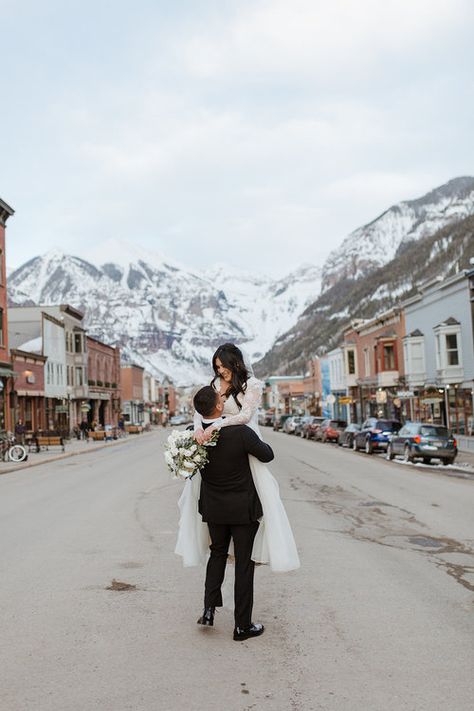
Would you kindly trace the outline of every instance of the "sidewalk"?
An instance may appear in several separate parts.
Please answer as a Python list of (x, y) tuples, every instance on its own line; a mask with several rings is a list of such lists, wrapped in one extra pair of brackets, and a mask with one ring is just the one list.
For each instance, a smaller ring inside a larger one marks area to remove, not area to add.
[(460, 435), (455, 435), (457, 441), (460, 452), (472, 454), (474, 455), (474, 436)]
[(41, 465), (46, 463), (68, 458), (100, 450), (105, 448), (128, 443), (139, 440), (144, 436), (152, 434), (154, 430), (135, 435), (128, 435), (119, 439), (106, 442), (103, 441), (99, 442), (73, 439), (65, 441), (65, 452), (62, 452), (60, 448), (54, 447), (49, 450), (43, 450), (39, 453), (35, 452), (28, 452), (28, 457), (26, 461), (16, 464), (13, 462), (0, 462), (0, 475), (1, 475)]

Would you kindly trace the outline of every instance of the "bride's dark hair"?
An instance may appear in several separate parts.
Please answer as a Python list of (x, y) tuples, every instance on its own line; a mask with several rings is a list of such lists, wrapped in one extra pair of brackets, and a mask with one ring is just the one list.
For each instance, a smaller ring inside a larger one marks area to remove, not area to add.
[(238, 347), (231, 343), (226, 343), (218, 347), (212, 358), (212, 365), (215, 375), (211, 383), (213, 385), (219, 377), (218, 369), (215, 361), (219, 359), (224, 367), (231, 371), (232, 375), (232, 379), (226, 391), (226, 398), (233, 396), (240, 409), (241, 406), (237, 399), (238, 394), (245, 392), (248, 378), (251, 376), (245, 365), (243, 356), (241, 351)]

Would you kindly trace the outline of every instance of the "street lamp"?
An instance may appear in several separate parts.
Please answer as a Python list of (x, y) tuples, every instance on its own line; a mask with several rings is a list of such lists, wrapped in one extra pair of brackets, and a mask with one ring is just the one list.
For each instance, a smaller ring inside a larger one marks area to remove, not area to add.
[(445, 406), (446, 426), (449, 430), (450, 429), (450, 425), (449, 404), (449, 392), (450, 386), (448, 383), (445, 387)]

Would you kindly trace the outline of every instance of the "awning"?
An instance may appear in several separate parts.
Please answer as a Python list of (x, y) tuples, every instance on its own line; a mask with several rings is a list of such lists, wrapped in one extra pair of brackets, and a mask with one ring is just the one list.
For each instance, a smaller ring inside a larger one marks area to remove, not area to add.
[(11, 369), (6, 367), (0, 366), (0, 377), (18, 377), (18, 374), (16, 373)]

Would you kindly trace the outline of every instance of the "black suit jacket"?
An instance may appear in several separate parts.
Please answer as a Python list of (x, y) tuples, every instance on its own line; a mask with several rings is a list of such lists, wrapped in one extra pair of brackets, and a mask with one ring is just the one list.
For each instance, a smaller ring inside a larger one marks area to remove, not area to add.
[(236, 425), (221, 428), (217, 445), (209, 448), (209, 461), (201, 472), (202, 478), (199, 505), (199, 510), (204, 522), (220, 524), (245, 524), (259, 519), (263, 514), (261, 504), (253, 480), (249, 463), (248, 455), (251, 454), (263, 462), (270, 462), (274, 457), (271, 447), (262, 441), (254, 431), (245, 425)]

